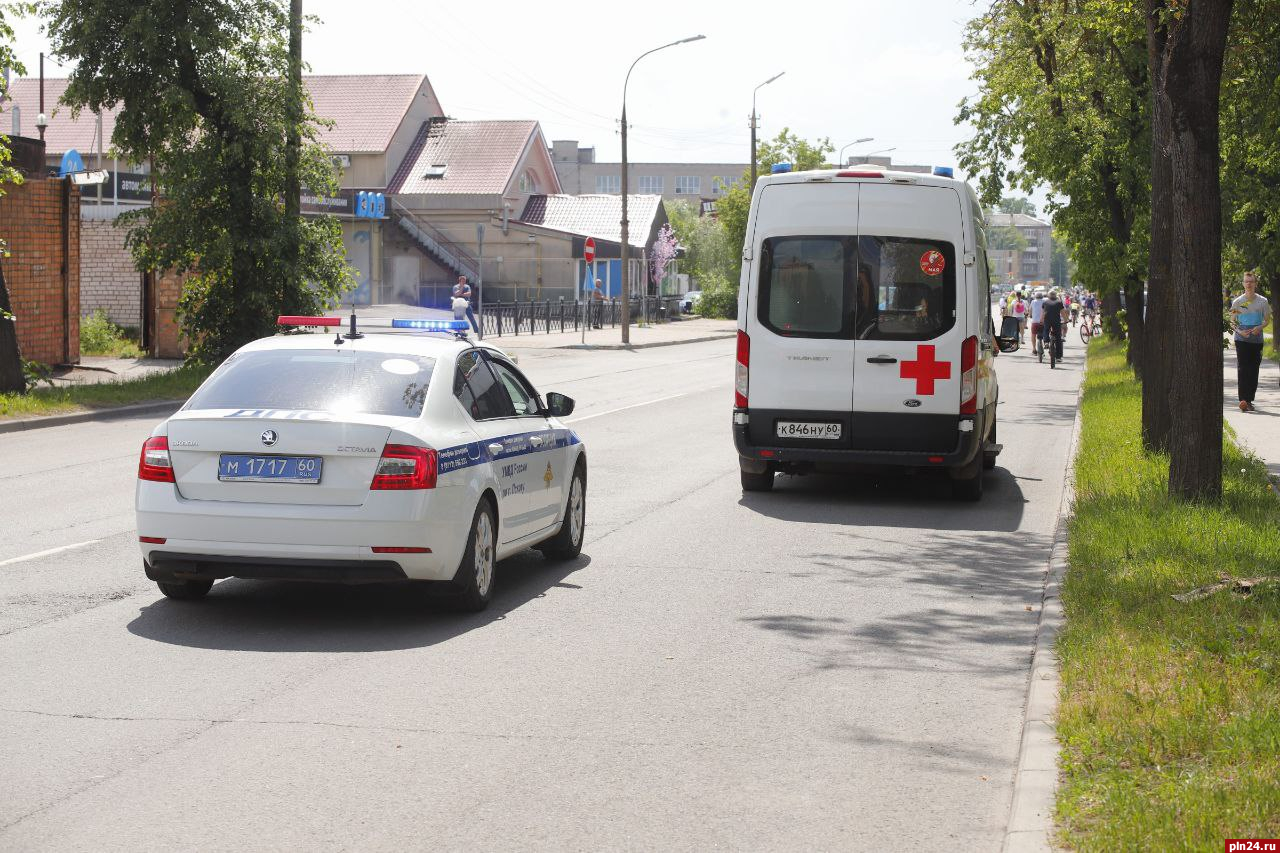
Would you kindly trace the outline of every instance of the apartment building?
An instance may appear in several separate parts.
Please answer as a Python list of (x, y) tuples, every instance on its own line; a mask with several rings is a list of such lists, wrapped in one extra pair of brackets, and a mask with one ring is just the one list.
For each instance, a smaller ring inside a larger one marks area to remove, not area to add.
[[(692, 202), (713, 201), (723, 195), (723, 188), (739, 184), (750, 167), (748, 163), (674, 163), (634, 162), (628, 164), (628, 193), (661, 196), (664, 201), (688, 200)], [(573, 195), (602, 194), (621, 195), (621, 162), (597, 162), (595, 147), (581, 147), (576, 140), (554, 140), (550, 150), (552, 161), (564, 193)]]

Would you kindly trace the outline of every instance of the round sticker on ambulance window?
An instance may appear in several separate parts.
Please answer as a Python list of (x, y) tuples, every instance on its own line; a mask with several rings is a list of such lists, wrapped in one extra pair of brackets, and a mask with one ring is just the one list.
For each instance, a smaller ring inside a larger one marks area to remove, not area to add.
[(921, 255), (920, 260), (920, 266), (925, 275), (934, 276), (940, 275), (944, 271), (946, 264), (945, 258), (941, 252), (935, 249), (930, 249)]

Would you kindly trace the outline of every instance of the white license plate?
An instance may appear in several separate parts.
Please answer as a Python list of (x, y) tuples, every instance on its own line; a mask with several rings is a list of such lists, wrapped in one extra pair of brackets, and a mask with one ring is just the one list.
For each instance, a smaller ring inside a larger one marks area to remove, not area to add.
[(837, 440), (841, 438), (843, 426), (839, 423), (828, 423), (777, 421), (776, 426), (776, 437), (781, 438), (791, 438)]

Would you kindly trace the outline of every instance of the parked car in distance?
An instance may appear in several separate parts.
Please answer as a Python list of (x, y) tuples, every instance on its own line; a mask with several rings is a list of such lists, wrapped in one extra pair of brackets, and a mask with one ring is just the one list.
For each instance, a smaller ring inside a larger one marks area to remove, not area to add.
[(701, 292), (697, 290), (693, 290), (684, 294), (681, 298), (680, 307), (681, 313), (692, 313), (696, 307), (701, 297)]

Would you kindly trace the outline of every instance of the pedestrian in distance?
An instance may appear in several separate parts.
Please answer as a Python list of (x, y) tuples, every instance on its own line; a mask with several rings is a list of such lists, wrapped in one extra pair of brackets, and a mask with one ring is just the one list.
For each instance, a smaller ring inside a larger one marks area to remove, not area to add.
[(1025, 333), (1027, 322), (1027, 316), (1028, 306), (1021, 293), (1018, 293), (1012, 308), (1013, 315), (1018, 322), (1019, 337), (1020, 343), (1025, 343)]
[(595, 323), (593, 327), (597, 329), (602, 328), (602, 312), (605, 296), (602, 287), (602, 280), (596, 277), (591, 295), (592, 305), (595, 315)]
[(1044, 296), (1043, 292), (1035, 291), (1029, 304), (1030, 322), (1030, 329), (1034, 354), (1041, 345), (1042, 335)]
[(1242, 280), (1244, 292), (1231, 302), (1230, 313), (1234, 329), (1234, 344), (1237, 352), (1238, 404), (1242, 412), (1255, 411), (1254, 400), (1256, 392), (1264, 342), (1263, 332), (1270, 315), (1270, 306), (1268, 300), (1257, 294), (1257, 278), (1253, 272), (1246, 272)]
[(470, 323), (474, 331), (479, 334), (479, 328), (471, 306), (472, 290), (465, 275), (459, 275), (457, 281), (452, 290), (452, 296), (455, 303), (455, 317), (457, 312), (457, 306), (456, 301), (460, 299), (465, 301), (464, 315)]

